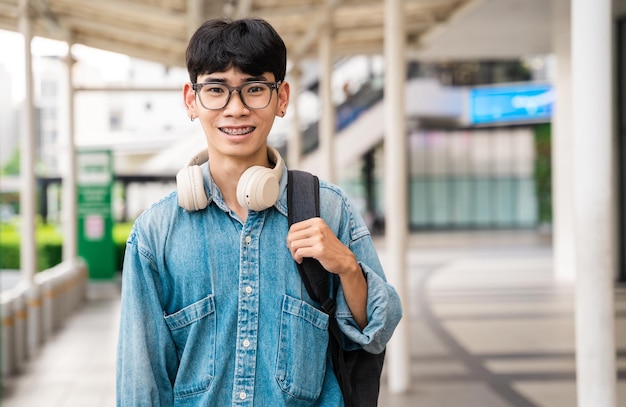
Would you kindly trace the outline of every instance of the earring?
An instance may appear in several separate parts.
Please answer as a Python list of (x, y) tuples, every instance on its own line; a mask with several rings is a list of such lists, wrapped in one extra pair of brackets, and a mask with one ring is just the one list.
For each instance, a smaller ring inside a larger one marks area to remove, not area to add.
[(195, 119), (196, 118), (192, 115), (190, 115), (190, 119), (192, 123)]

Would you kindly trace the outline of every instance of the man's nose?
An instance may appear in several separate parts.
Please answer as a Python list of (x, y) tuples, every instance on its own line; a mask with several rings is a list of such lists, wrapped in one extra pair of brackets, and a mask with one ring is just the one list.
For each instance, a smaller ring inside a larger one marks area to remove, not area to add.
[(225, 108), (225, 110), (230, 111), (232, 110), (237, 111), (244, 110), (248, 110), (247, 106), (243, 103), (243, 99), (239, 91), (232, 91), (230, 99), (227, 104)]

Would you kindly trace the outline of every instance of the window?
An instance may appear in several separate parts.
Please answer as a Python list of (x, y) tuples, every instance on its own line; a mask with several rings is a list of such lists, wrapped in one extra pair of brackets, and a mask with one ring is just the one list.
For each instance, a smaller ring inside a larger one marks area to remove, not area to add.
[(49, 80), (43, 80), (41, 84), (41, 93), (42, 97), (52, 97), (57, 95), (57, 84), (55, 81)]
[(122, 111), (116, 111), (118, 110), (114, 111), (111, 111), (109, 119), (110, 130), (113, 131), (117, 131), (122, 130), (123, 120), (123, 115)]

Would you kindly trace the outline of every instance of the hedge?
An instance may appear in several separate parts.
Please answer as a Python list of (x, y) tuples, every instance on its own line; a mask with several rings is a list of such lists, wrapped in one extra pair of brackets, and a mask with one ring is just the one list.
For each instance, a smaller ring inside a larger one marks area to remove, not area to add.
[[(50, 225), (37, 225), (36, 235), (37, 257), (38, 272), (52, 267), (62, 262), (62, 237), (54, 227)], [(20, 269), (20, 238), (16, 226), (11, 224), (0, 224), (0, 269)], [(119, 269), (121, 270), (125, 248), (126, 240), (132, 224), (114, 224), (113, 235), (116, 257), (115, 264), (119, 265)]]

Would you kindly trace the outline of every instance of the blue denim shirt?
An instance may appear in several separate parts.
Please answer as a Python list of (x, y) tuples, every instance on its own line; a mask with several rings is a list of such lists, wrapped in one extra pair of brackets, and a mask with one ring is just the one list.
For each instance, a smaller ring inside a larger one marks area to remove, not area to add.
[[(158, 202), (138, 217), (128, 238), (123, 270), (122, 303), (117, 366), (117, 406), (343, 406), (341, 392), (331, 365), (328, 347), (328, 317), (308, 295), (286, 244), (288, 229), (286, 193), (287, 173), (284, 169), (280, 184), (280, 197), (274, 206), (262, 211), (250, 211), (245, 223), (227, 207), (205, 164), (203, 168), (204, 186), (210, 205), (203, 211), (188, 212), (178, 206), (175, 192)], [(337, 318), (348, 348), (362, 347), (373, 353), (381, 353), (401, 317), (401, 305), (396, 291), (387, 283), (367, 227), (342, 190), (322, 181), (320, 191), (321, 215), (340, 240), (354, 252), (365, 274), (368, 286), (367, 325), (362, 331), (352, 318), (340, 286), (337, 295)]]

